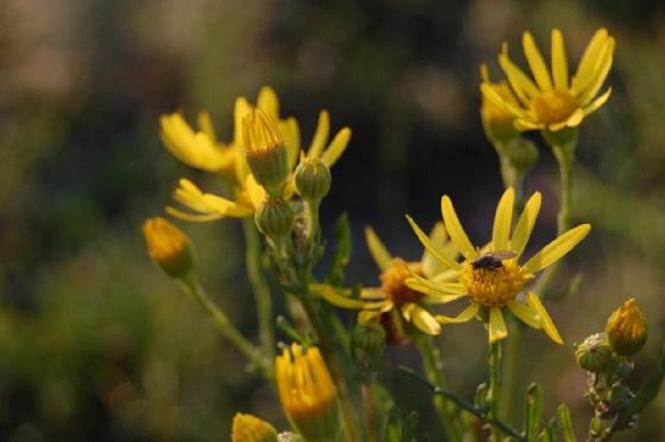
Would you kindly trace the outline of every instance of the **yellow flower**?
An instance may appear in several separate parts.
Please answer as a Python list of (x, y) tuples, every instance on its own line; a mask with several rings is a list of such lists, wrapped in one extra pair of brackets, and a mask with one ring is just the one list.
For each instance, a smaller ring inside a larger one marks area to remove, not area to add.
[(417, 291), (407, 286), (406, 281), (415, 275), (420, 275), (461, 292), (462, 288), (459, 282), (449, 282), (451, 277), (455, 277), (458, 273), (448, 271), (435, 257), (435, 255), (445, 256), (452, 261), (457, 255), (447, 240), (444, 224), (438, 223), (427, 240), (432, 249), (426, 249), (420, 261), (408, 262), (398, 257), (393, 257), (371, 227), (366, 228), (366, 239), (369, 250), (380, 272), (381, 287), (364, 287), (360, 292), (360, 299), (351, 298), (351, 291), (338, 289), (324, 284), (313, 284), (309, 287), (312, 293), (325, 299), (338, 307), (361, 310), (358, 318), (361, 323), (389, 318), (389, 314), (399, 312), (404, 320), (412, 323), (421, 331), (430, 335), (438, 335), (442, 329), (432, 313), (426, 308), (428, 304), (439, 304), (452, 301), (460, 296), (445, 296)]
[[(254, 110), (244, 97), (236, 99), (235, 114), (235, 128), (233, 146), (235, 152), (235, 177), (233, 183), (233, 198), (227, 198), (201, 191), (195, 184), (186, 179), (180, 179), (178, 187), (174, 193), (174, 200), (195, 212), (191, 213), (167, 206), (167, 212), (179, 218), (197, 222), (210, 221), (226, 217), (242, 218), (252, 216), (264, 201), (267, 195), (266, 191), (253, 175), (246, 159), (246, 141), (241, 129), (245, 118)], [(276, 123), (279, 134), (287, 151), (287, 169), (290, 173), (279, 195), (288, 201), (295, 192), (293, 173), (301, 148), (298, 124), (294, 117), (284, 120), (279, 118), (279, 100), (271, 88), (262, 88), (255, 107)], [(327, 144), (330, 123), (327, 111), (322, 111), (312, 143), (307, 155), (299, 155), (304, 158), (319, 157), (329, 166), (335, 163), (345, 149), (350, 139), (351, 132), (349, 128), (341, 129), (331, 142)]]
[(630, 298), (611, 315), (608, 319), (605, 332), (609, 343), (612, 349), (618, 354), (624, 356), (630, 356), (640, 351), (646, 342), (647, 336), (647, 326), (646, 321), (634, 298)]
[(438, 252), (421, 229), (409, 217), (409, 222), (420, 241), (440, 262), (454, 272), (456, 283), (442, 283), (434, 279), (414, 276), (406, 280), (408, 286), (423, 293), (445, 298), (467, 296), (471, 304), (456, 317), (436, 316), (437, 321), (442, 324), (467, 322), (481, 313), (489, 313), (489, 341), (494, 342), (508, 336), (502, 310), (505, 306), (519, 319), (533, 328), (542, 329), (554, 341), (561, 344), (562, 340), (555, 326), (536, 293), (530, 290), (522, 300), (518, 296), (528, 282), (533, 279), (536, 273), (550, 266), (572, 250), (590, 231), (590, 224), (580, 225), (567, 231), (547, 245), (523, 264), (519, 263), (535, 223), (541, 204), (541, 195), (536, 191), (529, 199), (511, 234), (511, 227), (515, 195), (514, 189), (510, 188), (505, 191), (498, 204), (494, 219), (491, 242), (481, 250), (473, 246), (460, 223), (451, 201), (447, 195), (442, 197), (441, 206), (444, 223), (452, 242), (464, 258), (460, 263)]
[(310, 347), (304, 351), (300, 345), (293, 343), (290, 348), (285, 348), (281, 354), (275, 358), (275, 373), (278, 392), (283, 409), (293, 426), (309, 441), (319, 441), (334, 440), (340, 426), (337, 414), (336, 393), (331, 376), (317, 347)]
[(604, 28), (597, 31), (587, 47), (574, 76), (569, 79), (568, 64), (564, 48), (563, 36), (558, 29), (553, 29), (551, 35), (551, 75), (540, 52), (537, 47), (532, 35), (526, 31), (523, 36), (524, 53), (536, 83), (510, 60), (508, 53), (508, 46), (504, 42), (498, 61), (506, 76), (519, 103), (507, 98), (486, 82), (480, 87), (485, 97), (514, 116), (516, 128), (522, 131), (534, 129), (556, 131), (569, 127), (577, 127), (584, 118), (602, 106), (610, 96), (611, 88), (598, 97), (598, 93), (604, 82), (612, 65), (615, 41)]
[(143, 225), (143, 232), (148, 252), (150, 256), (169, 276), (176, 277), (180, 277), (185, 275), (191, 271), (193, 267), (193, 254), (189, 238), (177, 227), (165, 219), (160, 217), (147, 219)]
[[(495, 143), (500, 143), (508, 141), (515, 138), (519, 133), (514, 126), (515, 116), (503, 104), (499, 105), (492, 100), (488, 99), (486, 94), (482, 94), (481, 99), (481, 122), (484, 130), (489, 140)], [(483, 64), (481, 67), (481, 89), (484, 87), (489, 88), (498, 96), (513, 106), (519, 106), (519, 103), (506, 81), (496, 82), (491, 82), (489, 76), (487, 65)]]
[(277, 432), (271, 424), (256, 417), (248, 414), (236, 413), (233, 419), (232, 423), (231, 442), (278, 442), (278, 437)]

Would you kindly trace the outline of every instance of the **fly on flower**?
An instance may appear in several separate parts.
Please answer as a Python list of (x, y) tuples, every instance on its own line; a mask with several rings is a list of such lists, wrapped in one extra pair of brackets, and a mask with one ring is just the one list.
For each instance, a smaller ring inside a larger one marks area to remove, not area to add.
[[(427, 307), (429, 305), (452, 301), (454, 297), (416, 291), (406, 285), (406, 281), (415, 275), (437, 281), (446, 281), (457, 273), (448, 271), (435, 256), (444, 256), (453, 261), (458, 254), (449, 242), (442, 223), (438, 223), (428, 238), (431, 249), (426, 249), (420, 261), (408, 262), (398, 257), (393, 257), (371, 227), (366, 228), (366, 239), (369, 250), (380, 272), (381, 286), (361, 288), (360, 299), (353, 299), (350, 292), (322, 284), (311, 285), (312, 292), (338, 307), (362, 310), (359, 314), (359, 322), (378, 321), (388, 321), (389, 327), (401, 323), (402, 318), (413, 325), (425, 334), (436, 335), (440, 333), (441, 327)], [(461, 290), (459, 283), (441, 282), (445, 285), (450, 284)], [(398, 343), (401, 339), (395, 339)]]
[(481, 90), (485, 98), (510, 113), (516, 118), (515, 125), (518, 130), (546, 130), (554, 132), (567, 128), (577, 127), (584, 118), (602, 106), (612, 93), (609, 87), (602, 95), (597, 96), (611, 68), (615, 41), (604, 28), (596, 32), (587, 47), (574, 76), (570, 77), (562, 33), (557, 29), (553, 29), (551, 35), (551, 73), (548, 69), (542, 54), (537, 47), (533, 37), (528, 31), (523, 34), (523, 49), (534, 80), (510, 60), (507, 43), (503, 43), (501, 52), (498, 57), (498, 61), (508, 80), (513, 91), (519, 102), (515, 102), (512, 95), (502, 94), (487, 82), (482, 83)]
[(409, 216), (407, 218), (417, 236), (426, 249), (453, 273), (453, 282), (442, 282), (436, 279), (414, 275), (405, 281), (411, 289), (445, 300), (451, 300), (465, 296), (469, 298), (471, 304), (456, 317), (435, 316), (440, 324), (467, 322), (486, 310), (489, 317), (489, 341), (494, 342), (508, 336), (502, 309), (507, 309), (523, 322), (536, 329), (542, 329), (554, 342), (563, 343), (559, 333), (536, 293), (528, 291), (523, 302), (518, 296), (537, 273), (553, 264), (573, 249), (590, 232), (590, 225), (583, 224), (569, 230), (547, 245), (523, 264), (520, 260), (532, 231), (541, 206), (541, 195), (537, 191), (530, 197), (511, 234), (512, 217), (515, 197), (514, 189), (510, 188), (505, 191), (498, 204), (495, 215), (491, 242), (482, 249), (473, 246), (465, 232), (449, 197), (443, 196), (441, 206), (444, 223), (452, 242), (464, 258), (460, 262), (438, 252), (427, 236)]

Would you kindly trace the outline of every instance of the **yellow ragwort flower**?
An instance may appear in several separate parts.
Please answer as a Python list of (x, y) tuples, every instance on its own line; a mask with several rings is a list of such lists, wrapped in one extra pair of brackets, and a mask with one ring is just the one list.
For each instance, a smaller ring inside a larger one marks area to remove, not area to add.
[(583, 224), (569, 230), (544, 247), (523, 264), (519, 263), (535, 223), (541, 204), (541, 195), (536, 191), (529, 199), (511, 234), (511, 227), (515, 196), (514, 188), (510, 188), (505, 191), (498, 204), (494, 219), (491, 243), (481, 249), (474, 247), (467, 236), (447, 195), (442, 197), (441, 206), (444, 223), (452, 242), (464, 258), (459, 262), (439, 253), (421, 229), (409, 217), (409, 222), (420, 241), (440, 262), (455, 273), (455, 282), (442, 282), (417, 276), (407, 279), (406, 284), (415, 290), (445, 299), (454, 299), (467, 295), (471, 304), (456, 317), (436, 316), (437, 321), (442, 324), (467, 322), (481, 313), (487, 312), (489, 316), (489, 341), (494, 342), (508, 336), (502, 310), (505, 306), (519, 319), (533, 328), (542, 329), (554, 341), (561, 344), (562, 340), (555, 326), (536, 293), (530, 291), (525, 295), (526, 304), (518, 296), (528, 282), (532, 280), (536, 273), (550, 266), (572, 250), (590, 232), (590, 224)]
[[(488, 139), (494, 143), (502, 143), (514, 139), (519, 133), (514, 125), (515, 117), (503, 104), (499, 105), (492, 100), (488, 99), (486, 94), (481, 94), (481, 122)], [(481, 67), (481, 89), (484, 87), (490, 88), (494, 93), (513, 106), (519, 106), (519, 103), (506, 81), (496, 82), (491, 82), (487, 65), (483, 64)]]
[(236, 413), (233, 419), (232, 423), (231, 442), (278, 442), (278, 437), (277, 432), (271, 424), (256, 417), (250, 414)]
[(638, 305), (634, 298), (630, 298), (614, 312), (608, 319), (605, 331), (606, 336), (611, 348), (618, 354), (622, 356), (629, 356), (635, 354), (641, 350), (645, 343), (647, 338), (647, 323)]
[[(245, 98), (241, 97), (236, 100), (235, 109), (235, 127), (232, 145), (235, 153), (235, 175), (233, 181), (233, 198), (228, 198), (204, 192), (189, 180), (182, 178), (173, 196), (176, 201), (195, 213), (187, 212), (171, 207), (167, 207), (167, 212), (179, 218), (197, 222), (210, 221), (226, 217), (242, 218), (252, 216), (264, 201), (267, 195), (266, 189), (262, 186), (252, 172), (248, 164), (245, 137), (242, 130), (245, 119), (254, 109)], [(265, 87), (259, 93), (256, 109), (258, 109), (276, 124), (281, 139), (287, 151), (287, 164), (288, 176), (279, 196), (289, 200), (295, 192), (293, 172), (300, 155), (301, 146), (299, 128), (296, 118), (280, 119), (278, 98), (272, 89)], [(351, 129), (343, 128), (328, 145), (329, 117), (327, 111), (322, 111), (312, 144), (306, 156), (313, 152), (320, 156), (329, 166), (335, 163), (346, 147), (350, 139)]]
[(410, 288), (406, 283), (407, 279), (417, 275), (446, 284), (449, 279), (456, 276), (456, 272), (450, 272), (436, 259), (434, 254), (445, 256), (452, 261), (458, 256), (448, 241), (443, 223), (438, 223), (428, 238), (428, 242), (434, 252), (426, 248), (420, 261), (408, 262), (398, 257), (393, 257), (371, 227), (367, 227), (365, 231), (368, 248), (380, 272), (381, 287), (363, 287), (360, 292), (360, 299), (351, 298), (352, 291), (339, 289), (323, 284), (314, 284), (310, 286), (311, 292), (338, 307), (362, 310), (359, 314), (359, 322), (364, 323), (369, 321), (386, 319), (394, 312), (400, 313), (403, 319), (414, 324), (421, 331), (429, 335), (438, 335), (442, 329), (432, 313), (427, 309), (427, 305), (451, 302), (455, 297), (447, 295), (443, 296), (431, 293), (424, 293)]
[(310, 347), (305, 350), (299, 345), (294, 343), (290, 348), (285, 348), (281, 354), (275, 358), (275, 376), (280, 400), (284, 411), (292, 424), (302, 435), (308, 441), (321, 441), (334, 440), (340, 425), (337, 413), (336, 393), (332, 379), (321, 354), (317, 347)]
[(147, 219), (143, 225), (143, 232), (149, 256), (169, 275), (173, 277), (180, 277), (185, 275), (191, 271), (193, 267), (193, 254), (190, 240), (180, 229), (165, 219), (160, 217)]
[(584, 118), (602, 106), (611, 95), (611, 88), (598, 97), (598, 93), (604, 82), (612, 65), (615, 40), (609, 35), (607, 30), (603, 28), (596, 32), (587, 47), (574, 76), (569, 78), (568, 63), (565, 52), (562, 33), (557, 29), (553, 29), (551, 35), (551, 75), (531, 33), (525, 32), (523, 36), (523, 46), (525, 55), (535, 82), (510, 60), (507, 43), (502, 43), (502, 50), (498, 57), (498, 61), (506, 76), (519, 103), (506, 96), (487, 83), (480, 85), (483, 95), (498, 106), (502, 107), (516, 118), (515, 125), (518, 130), (541, 130), (556, 131), (569, 127), (577, 127)]

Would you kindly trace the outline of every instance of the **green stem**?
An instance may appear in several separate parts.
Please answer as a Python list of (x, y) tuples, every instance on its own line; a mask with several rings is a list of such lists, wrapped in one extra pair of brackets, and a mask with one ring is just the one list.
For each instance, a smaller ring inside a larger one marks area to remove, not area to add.
[[(434, 346), (432, 337), (427, 336), (421, 336), (414, 340), (421, 356), (427, 378), (430, 383), (440, 388), (446, 388), (446, 384), (442, 369), (440, 354)], [(455, 406), (443, 396), (437, 395), (433, 398), (434, 406), (443, 426), (447, 441), (461, 441), (462, 437), (455, 425), (454, 418)]]
[(507, 344), (504, 372), (505, 386), (504, 390), (505, 394), (504, 404), (506, 412), (506, 418), (511, 421), (517, 419), (519, 406), (518, 395), (521, 384), (523, 367), (522, 351), (523, 347), (522, 339), (523, 335), (523, 326), (518, 321), (512, 321), (513, 323), (510, 332), (510, 339)]
[(376, 422), (376, 418), (374, 410), (375, 409), (374, 402), (374, 398), (371, 381), (368, 381), (362, 384), (362, 391), (364, 407), (367, 432), (367, 438), (368, 442), (378, 442), (378, 422)]
[(251, 285), (255, 300), (259, 330), (259, 338), (263, 352), (270, 361), (274, 356), (274, 331), (272, 313), (272, 301), (269, 286), (262, 273), (261, 266), (261, 243), (259, 234), (254, 221), (252, 217), (243, 219), (242, 225), (246, 244), (246, 253), (245, 257), (248, 277)]
[(569, 145), (553, 145), (552, 149), (558, 164), (560, 179), (560, 204), (559, 211), (557, 215), (557, 222), (558, 234), (562, 234), (570, 228), (570, 223), (572, 200), (572, 180), (573, 152)]
[(195, 299), (206, 311), (210, 316), (217, 328), (226, 339), (244, 356), (262, 370), (265, 377), (269, 379), (273, 377), (271, 359), (263, 357), (261, 351), (243, 336), (233, 325), (226, 314), (212, 301), (205, 290), (201, 285), (196, 276), (192, 274), (180, 280), (183, 290)]
[[(496, 420), (500, 419), (499, 415), (501, 402), (501, 373), (502, 353), (501, 340), (489, 344), (490, 345), (488, 355), (489, 381), (489, 398), (490, 406), (489, 415)], [(493, 433), (495, 442), (499, 442), (501, 439), (501, 432), (497, 427), (493, 427)]]

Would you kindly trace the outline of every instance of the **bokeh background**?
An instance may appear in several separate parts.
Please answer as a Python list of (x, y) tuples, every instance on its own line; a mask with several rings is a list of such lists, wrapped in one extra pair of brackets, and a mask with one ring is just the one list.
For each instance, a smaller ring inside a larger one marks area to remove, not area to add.
[[(536, 380), (544, 386), (548, 416), (564, 400), (572, 407), (579, 436), (584, 437), (590, 411), (581, 396), (586, 377), (575, 365), (570, 344), (602, 328), (607, 315), (628, 296), (635, 296), (647, 314), (650, 339), (637, 361), (636, 379), (651, 369), (664, 339), (665, 235), (665, 10), (661, 1), (412, 1), (122, 0), (2, 0), (0, 8), (0, 439), (11, 441), (178, 441), (226, 440), (234, 411), (252, 411), (283, 426), (284, 421), (271, 389), (246, 372), (241, 357), (225, 345), (198, 306), (185, 297), (146, 257), (140, 232), (142, 219), (161, 213), (179, 176), (187, 176), (211, 190), (219, 183), (179, 164), (159, 145), (158, 115), (180, 109), (192, 118), (199, 109), (210, 109), (222, 138), (230, 138), (232, 102), (239, 94), (254, 98), (261, 85), (272, 85), (281, 97), (283, 113), (299, 117), (305, 141), (310, 138), (319, 108), (330, 109), (334, 127), (351, 126), (354, 134), (349, 149), (334, 170), (334, 187), (323, 208), (324, 231), (330, 232), (336, 216), (348, 210), (355, 240), (350, 283), (376, 284), (376, 274), (362, 241), (362, 226), (372, 223), (394, 253), (415, 259), (421, 252), (403, 217), (406, 211), (427, 226), (436, 222), (440, 195), (451, 194), (473, 238), (487, 240), (494, 204), (502, 191), (496, 154), (484, 138), (479, 121), (478, 64), (490, 61), (495, 78), (499, 73), (494, 61), (502, 39), (510, 42), (517, 57), (522, 30), (531, 29), (546, 49), (551, 27), (562, 28), (569, 56), (576, 61), (595, 29), (606, 25), (619, 41), (609, 82), (615, 90), (608, 104), (583, 123), (579, 148), (575, 218), (592, 222), (594, 232), (567, 262), (561, 284), (579, 272), (584, 276), (578, 291), (549, 305), (568, 345), (557, 348), (540, 333), (526, 333), (522, 381)], [(245, 333), (255, 334), (254, 310), (244, 273), (238, 222), (182, 225), (197, 243), (204, 282)], [(468, 396), (485, 376), (483, 330), (477, 323), (448, 328), (439, 341), (453, 388)], [(544, 208), (533, 247), (541, 245), (554, 236), (557, 192), (553, 157), (544, 147), (528, 188), (544, 192)], [(619, 440), (664, 441), (665, 395), (662, 391), (634, 431)], [(413, 386), (398, 398), (402, 410), (420, 409), (424, 432), (431, 412), (425, 393)], [(389, 351), (386, 371), (414, 357), (408, 348)], [(406, 380), (387, 375), (387, 383), (404, 387)]]

